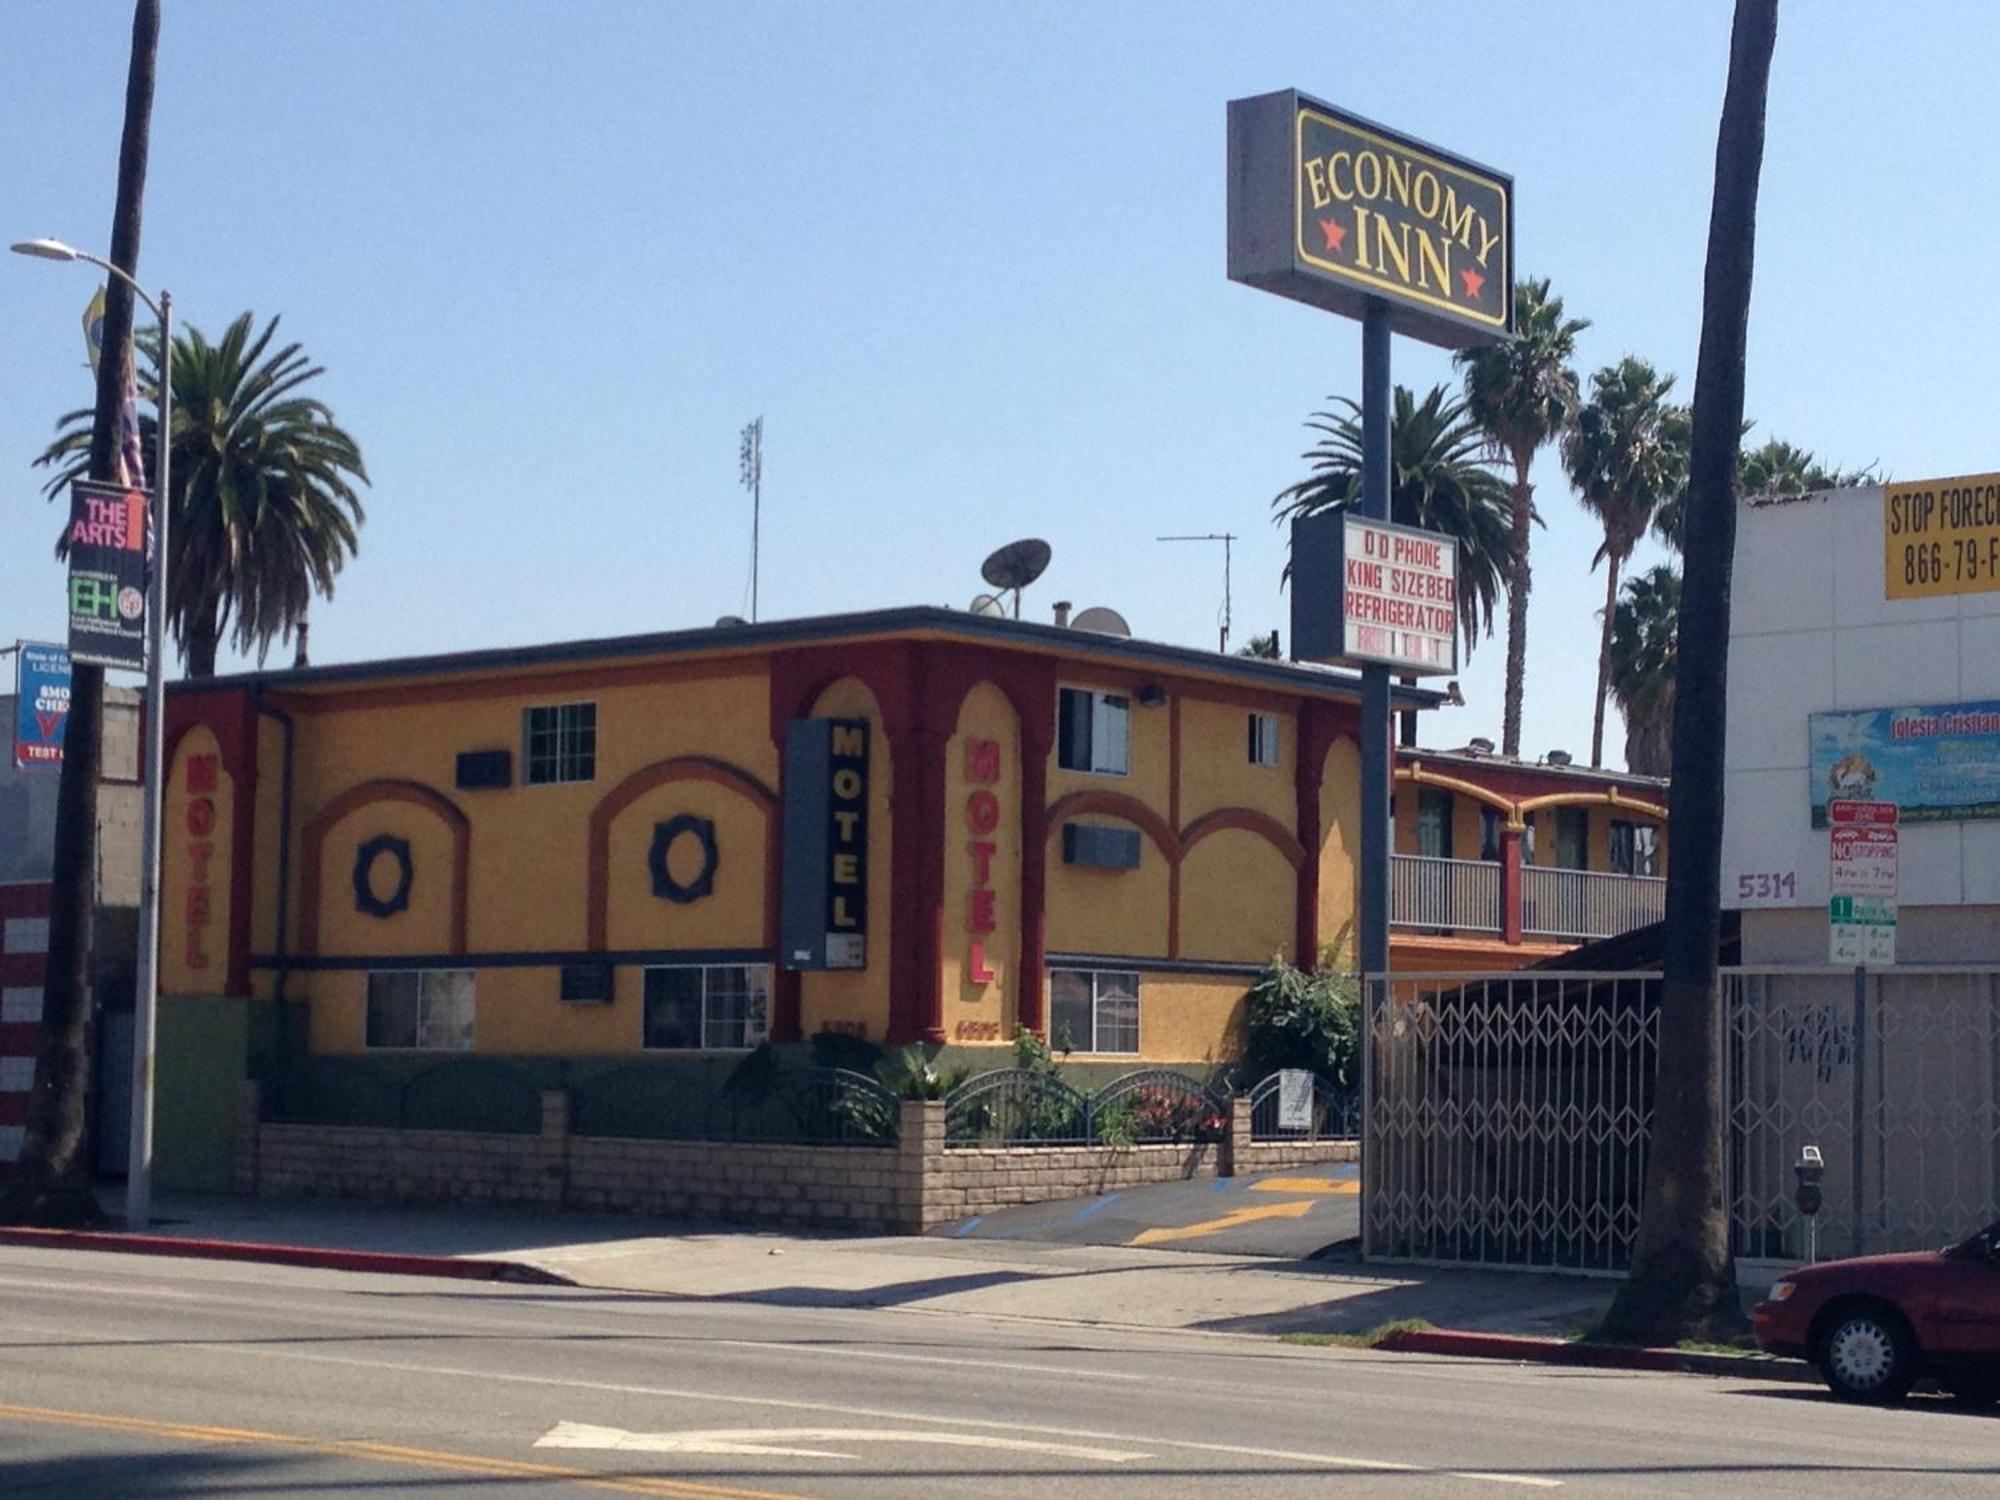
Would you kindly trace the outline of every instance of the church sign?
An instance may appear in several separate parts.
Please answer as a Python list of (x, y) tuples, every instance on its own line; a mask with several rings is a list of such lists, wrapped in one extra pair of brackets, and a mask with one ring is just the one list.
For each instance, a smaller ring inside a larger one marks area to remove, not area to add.
[(1512, 178), (1287, 90), (1228, 104), (1228, 273), (1231, 279), (1358, 319), (1371, 296), (1389, 304), (1393, 331), (1453, 350), (1506, 338), (1512, 334), (1513, 183)]

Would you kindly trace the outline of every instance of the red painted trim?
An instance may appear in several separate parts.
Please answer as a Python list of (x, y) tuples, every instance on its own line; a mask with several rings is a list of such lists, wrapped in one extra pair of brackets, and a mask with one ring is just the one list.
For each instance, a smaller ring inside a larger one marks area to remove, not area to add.
[[(255, 871), (257, 786), (258, 782), (257, 713), (249, 691), (236, 688), (178, 688), (167, 697), (163, 764), (170, 773), (187, 734), (198, 726), (208, 727), (216, 738), (221, 769), (230, 777), (232, 788), (230, 868), (230, 922), (225, 938), (225, 991), (232, 995), (249, 995), (252, 911)], [(177, 860), (172, 829), (162, 828), (162, 865)], [(141, 708), (141, 754), (148, 729)]]
[(768, 654), (754, 651), (743, 655), (682, 662), (667, 661), (611, 667), (589, 667), (542, 673), (515, 673), (469, 682), (438, 682), (379, 687), (341, 688), (268, 694), (266, 701), (290, 712), (312, 715), (392, 707), (418, 706), (509, 698), (530, 702), (545, 702), (603, 690), (740, 677), (762, 677), (768, 669)]
[(574, 1285), (569, 1278), (529, 1263), (422, 1255), (122, 1233), (9, 1228), (0, 1230), (0, 1244), (21, 1246), (161, 1255), (174, 1257), (269, 1263), (358, 1272), (551, 1285)]
[(424, 784), (409, 781), (382, 779), (359, 784), (334, 797), (305, 824), (300, 878), (299, 955), (310, 958), (318, 953), (320, 901), (320, 871), (325, 836), (349, 814), (378, 801), (406, 802), (436, 814), (452, 832), (453, 856), (449, 950), (454, 955), (466, 952), (469, 872), (470, 824), (464, 812), (445, 796)]
[(1501, 868), (1500, 877), (1504, 943), (1518, 946), (1523, 940), (1524, 881), (1523, 876), (1523, 830), (1503, 828), (1501, 835)]
[(771, 830), (776, 824), (777, 793), (752, 773), (732, 763), (705, 756), (681, 756), (657, 762), (631, 773), (602, 797), (592, 809), (588, 826), (586, 947), (595, 953), (607, 947), (610, 827), (619, 814), (647, 793), (679, 780), (697, 780), (717, 785), (745, 797), (760, 809), (766, 819), (766, 856), (764, 918), (764, 946), (776, 946), (778, 923), (778, 886), (771, 856), (775, 841)]
[(1047, 808), (1045, 820), (1047, 836), (1054, 836), (1064, 821), (1070, 818), (1094, 815), (1112, 817), (1132, 824), (1146, 833), (1169, 864), (1177, 863), (1180, 851), (1180, 840), (1170, 825), (1147, 804), (1127, 794), (1103, 790), (1091, 789), (1067, 793)]
[(1305, 851), (1295, 834), (1274, 818), (1256, 809), (1233, 807), (1215, 810), (1197, 819), (1181, 831), (1180, 846), (1182, 859), (1198, 843), (1215, 833), (1228, 829), (1246, 832), (1262, 837), (1279, 851), (1297, 871), (1306, 863)]
[(1322, 939), (1319, 924), (1321, 858), (1326, 836), (1321, 809), (1326, 761), (1339, 737), (1338, 719), (1315, 700), (1300, 700), (1295, 721), (1295, 804), (1296, 836), (1306, 856), (1298, 866), (1293, 963), (1303, 968), (1316, 964)]

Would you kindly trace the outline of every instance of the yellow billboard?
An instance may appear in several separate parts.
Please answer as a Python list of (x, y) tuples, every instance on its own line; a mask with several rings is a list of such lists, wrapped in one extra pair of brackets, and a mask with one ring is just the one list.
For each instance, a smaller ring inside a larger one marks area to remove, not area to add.
[(1885, 597), (1892, 600), (1955, 595), (2000, 590), (2000, 473), (1884, 485)]

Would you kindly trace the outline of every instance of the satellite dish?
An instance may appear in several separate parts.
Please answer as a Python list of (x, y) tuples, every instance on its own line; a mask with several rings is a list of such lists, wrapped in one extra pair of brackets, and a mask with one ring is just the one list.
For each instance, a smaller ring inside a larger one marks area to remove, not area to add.
[(1027, 538), (1009, 544), (995, 551), (982, 564), (981, 572), (983, 580), (999, 591), (1012, 591), (1014, 595), (1014, 617), (1019, 618), (1021, 590), (1038, 579), (1048, 567), (1052, 554), (1050, 546), (1045, 540)]
[(1006, 617), (1006, 608), (997, 597), (991, 594), (981, 593), (973, 598), (968, 608), (972, 614), (988, 617)]
[(1119, 612), (1108, 607), (1094, 606), (1081, 611), (1071, 621), (1071, 628), (1121, 638), (1130, 638), (1132, 633), (1129, 624)]
[(748, 622), (741, 616), (728, 614), (718, 618), (715, 622), (715, 628), (728, 628), (745, 626)]

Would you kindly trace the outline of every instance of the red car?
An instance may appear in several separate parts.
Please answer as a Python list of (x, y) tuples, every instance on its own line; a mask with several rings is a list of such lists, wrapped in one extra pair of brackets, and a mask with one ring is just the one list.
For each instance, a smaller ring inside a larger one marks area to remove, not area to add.
[(1828, 1262), (1796, 1269), (1777, 1282), (1752, 1314), (1756, 1338), (1765, 1351), (1812, 1359), (1835, 1395), (1853, 1401), (1893, 1402), (1902, 1398), (1919, 1378), (1931, 1377), (1963, 1401), (1984, 1405), (2000, 1399), (2000, 1220), (1940, 1252), (1894, 1254)]

